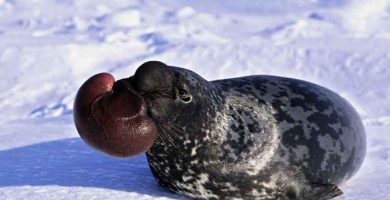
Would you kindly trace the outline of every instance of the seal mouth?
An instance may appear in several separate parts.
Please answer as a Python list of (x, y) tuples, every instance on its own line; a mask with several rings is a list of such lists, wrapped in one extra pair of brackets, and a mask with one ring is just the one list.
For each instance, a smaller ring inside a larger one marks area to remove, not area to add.
[(147, 108), (144, 100), (134, 89), (129, 79), (124, 79), (116, 81), (112, 75), (107, 73), (100, 73), (87, 80), (80, 88), (76, 96), (74, 106), (74, 120), (78, 133), (85, 142), (96, 149), (112, 156), (119, 157), (128, 157), (143, 153), (149, 150), (153, 144), (157, 136), (157, 128), (155, 123), (147, 114)]

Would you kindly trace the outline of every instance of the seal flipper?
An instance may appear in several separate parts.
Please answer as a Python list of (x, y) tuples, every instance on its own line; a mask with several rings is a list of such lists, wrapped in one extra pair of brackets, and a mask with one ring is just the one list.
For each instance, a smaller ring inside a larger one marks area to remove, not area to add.
[(343, 194), (342, 190), (338, 188), (338, 186), (330, 184), (322, 184), (312, 183), (311, 185), (311, 189), (307, 191), (305, 191), (303, 195), (303, 199), (308, 200), (326, 200), (334, 198), (342, 195)]

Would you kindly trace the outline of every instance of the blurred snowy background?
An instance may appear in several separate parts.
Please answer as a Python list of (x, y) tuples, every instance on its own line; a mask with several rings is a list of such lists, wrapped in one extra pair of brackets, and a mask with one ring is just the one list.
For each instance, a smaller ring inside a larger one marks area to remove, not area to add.
[(78, 87), (93, 74), (104, 71), (112, 72), (117, 79), (130, 76), (141, 63), (150, 60), (158, 60), (193, 70), (209, 80), (256, 74), (267, 74), (299, 78), (325, 86), (337, 92), (349, 100), (359, 112), (365, 123), (368, 136), (368, 153), (363, 167), (354, 179), (341, 186), (346, 194), (338, 200), (357, 200), (390, 199), (390, 105), (390, 0), (256, 0), (191, 1), (169, 0), (150, 1), (142, 0), (0, 0), (0, 199), (158, 199), (163, 200), (186, 199), (167, 192), (158, 186), (150, 173), (144, 156), (130, 159), (114, 159), (101, 154), (86, 146), (79, 138), (72, 121), (73, 100)]

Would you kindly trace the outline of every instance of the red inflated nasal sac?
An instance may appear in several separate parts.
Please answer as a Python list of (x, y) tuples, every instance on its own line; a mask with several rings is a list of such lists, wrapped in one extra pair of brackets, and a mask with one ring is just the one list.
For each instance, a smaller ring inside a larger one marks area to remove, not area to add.
[(157, 129), (155, 124), (151, 118), (147, 115), (147, 109), (143, 99), (133, 91), (129, 90), (114, 90), (115, 79), (111, 74), (105, 73), (100, 73), (87, 80), (80, 88), (76, 96), (74, 107), (74, 121), (78, 132), (83, 140), (91, 146), (107, 154), (117, 157), (130, 157), (147, 151), (153, 144), (157, 136)]

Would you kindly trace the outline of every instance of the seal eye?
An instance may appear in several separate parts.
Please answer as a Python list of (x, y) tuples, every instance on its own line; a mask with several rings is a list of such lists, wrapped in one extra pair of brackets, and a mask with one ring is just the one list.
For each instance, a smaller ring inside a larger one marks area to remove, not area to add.
[(192, 97), (186, 89), (178, 89), (179, 96), (182, 102), (184, 103), (188, 103), (192, 101)]

